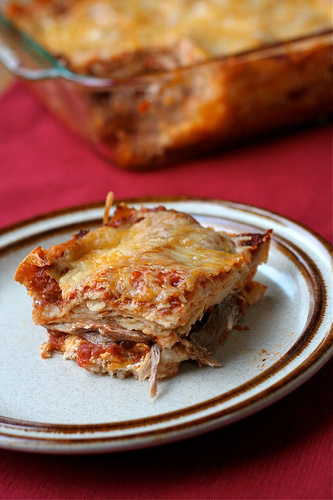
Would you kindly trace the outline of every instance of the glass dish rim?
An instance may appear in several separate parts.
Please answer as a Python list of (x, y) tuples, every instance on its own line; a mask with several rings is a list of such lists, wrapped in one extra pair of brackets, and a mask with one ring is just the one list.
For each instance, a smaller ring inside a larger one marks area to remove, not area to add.
[[(19, 38), (21, 43), (21, 47), (25, 52), (30, 51), (43, 58), (50, 64), (50, 68), (20, 71), (19, 64), (16, 70), (12, 67), (8, 67), (0, 56), (0, 61), (4, 64), (11, 73), (24, 80), (33, 81), (40, 81), (48, 79), (56, 79), (69, 81), (77, 85), (96, 90), (101, 89), (115, 90), (119, 88), (143, 86), (166, 80), (173, 80), (177, 75), (200, 68), (220, 63), (225, 63), (229, 61), (240, 62), (249, 59), (261, 58), (270, 53), (275, 51), (279, 52), (283, 51), (288, 53), (288, 50), (298, 43), (315, 42), (331, 37), (328, 45), (333, 47), (333, 28), (327, 28), (315, 31), (306, 35), (292, 39), (270, 43), (264, 45), (254, 49), (249, 49), (235, 53), (216, 56), (191, 64), (168, 70), (121, 79), (104, 78), (75, 72), (70, 70), (29, 35), (14, 24), (4, 13), (0, 3), (0, 35), (2, 27), (8, 29)], [(2, 44), (6, 51), (7, 45)]]

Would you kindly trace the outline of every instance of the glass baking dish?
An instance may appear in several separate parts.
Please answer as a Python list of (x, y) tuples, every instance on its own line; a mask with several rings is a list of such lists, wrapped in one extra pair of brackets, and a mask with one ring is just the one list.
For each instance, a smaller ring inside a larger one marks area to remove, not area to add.
[(171, 70), (119, 80), (84, 75), (71, 71), (26, 34), (13, 25), (0, 9), (0, 60), (13, 74), (25, 80), (38, 97), (72, 129), (84, 136), (107, 158), (114, 164), (125, 169), (147, 169), (221, 148), (225, 148), (288, 126), (302, 123), (331, 114), (333, 110), (332, 87), (332, 29), (287, 42), (273, 44), (258, 49), (212, 59)]

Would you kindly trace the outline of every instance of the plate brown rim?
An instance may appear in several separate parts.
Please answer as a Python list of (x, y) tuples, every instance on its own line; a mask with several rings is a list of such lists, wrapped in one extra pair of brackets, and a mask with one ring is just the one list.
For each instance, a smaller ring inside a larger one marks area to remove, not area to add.
[[(323, 343), (294, 371), (274, 385), (241, 403), (220, 412), (192, 421), (188, 424), (177, 424), (161, 429), (117, 437), (113, 436), (100, 439), (91, 437), (74, 440), (77, 445), (84, 443), (100, 441), (104, 443), (109, 440), (114, 441), (163, 433), (173, 432), (182, 428), (216, 421), (226, 416), (234, 414), (247, 407), (262, 402), (265, 407), (264, 400), (271, 397), (282, 388), (301, 377), (299, 383), (293, 384), (295, 388), (314, 374), (313, 369), (307, 378), (301, 376), (317, 363), (317, 370), (326, 362), (333, 353), (329, 354), (324, 362), (320, 363), (320, 359), (332, 348), (333, 330), (332, 326)], [(51, 424), (12, 419), (0, 416), (0, 424), (4, 425), (9, 429), (17, 429), (50, 433), (70, 434), (78, 433), (82, 436), (86, 433), (105, 432), (117, 429), (145, 427), (152, 424), (173, 420), (190, 413), (196, 413), (210, 406), (220, 404), (220, 398), (216, 397), (206, 402), (187, 408), (148, 419), (136, 420), (115, 424), (110, 423), (102, 424), (85, 424), (81, 425)], [(282, 238), (274, 236), (276, 243), (291, 255), (297, 251), (302, 260), (302, 264), (316, 292), (316, 310), (300, 339), (292, 349), (298, 356), (300, 347), (304, 346), (310, 334), (314, 335), (320, 323), (325, 307), (325, 290), (322, 286), (324, 282), (318, 270), (312, 260), (302, 251)], [(176, 197), (153, 197), (131, 198), (120, 200), (129, 203), (136, 203), (184, 202), (188, 201), (213, 203), (237, 210), (244, 210), (277, 222), (286, 224), (290, 222), (302, 228), (317, 239), (332, 253), (332, 247), (326, 240), (306, 226), (298, 223), (294, 220), (252, 205), (206, 198)], [(51, 212), (16, 223), (0, 230), (0, 235), (37, 222), (64, 215), (104, 207), (102, 202), (81, 205)], [(259, 383), (276, 372), (276, 364), (280, 365), (277, 371), (291, 360), (287, 352), (285, 356), (267, 370), (256, 377), (260, 379)], [(31, 437), (26, 436), (22, 439), (49, 441), (47, 437)], [(72, 443), (72, 439), (56, 439), (58, 445)], [(15, 438), (19, 437), (5, 433), (2, 437)], [(44, 231), (36, 233), (36, 237), (42, 235)], [(79, 222), (74, 225), (83, 224)], [(70, 224), (63, 226), (67, 228)]]

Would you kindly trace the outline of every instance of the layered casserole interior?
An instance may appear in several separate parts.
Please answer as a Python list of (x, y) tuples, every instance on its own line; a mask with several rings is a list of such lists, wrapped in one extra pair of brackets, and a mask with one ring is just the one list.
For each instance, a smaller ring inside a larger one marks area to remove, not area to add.
[(26, 287), (33, 300), (33, 320), (48, 331), (48, 340), (42, 347), (42, 357), (48, 357), (54, 351), (63, 353), (65, 357), (75, 360), (79, 365), (91, 371), (124, 377), (131, 375), (140, 380), (149, 378), (151, 395), (155, 396), (157, 379), (175, 375), (182, 361), (195, 360), (201, 365), (219, 366), (213, 353), (250, 306), (259, 300), (266, 288), (253, 280), (258, 266), (267, 259), (271, 233), (231, 235), (201, 226), (192, 216), (159, 206), (155, 208), (133, 208), (121, 203), (110, 218), (106, 215), (102, 227), (80, 232), (67, 242), (53, 246), (47, 250), (37, 246), (17, 268), (15, 279)]

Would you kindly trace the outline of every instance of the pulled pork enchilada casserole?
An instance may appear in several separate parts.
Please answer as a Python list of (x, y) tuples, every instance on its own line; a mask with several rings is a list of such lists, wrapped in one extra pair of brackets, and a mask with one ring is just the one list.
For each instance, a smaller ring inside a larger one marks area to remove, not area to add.
[(190, 215), (160, 206), (136, 209), (120, 202), (111, 218), (108, 213), (114, 197), (110, 194), (107, 198), (103, 225), (97, 229), (83, 230), (64, 243), (51, 246), (49, 250), (38, 247), (31, 251), (18, 267), (14, 278), (26, 287), (33, 300), (33, 318), (36, 324), (43, 326), (48, 331), (48, 339), (42, 347), (42, 357), (49, 357), (52, 352), (60, 352), (67, 358), (76, 361), (80, 366), (97, 373), (107, 373), (122, 378), (132, 375), (139, 380), (150, 379), (150, 396), (156, 396), (157, 380), (174, 375), (183, 361), (194, 360), (200, 365), (220, 366), (212, 355), (217, 347), (246, 312), (247, 307), (258, 302), (266, 288), (253, 280), (258, 265), (267, 260), (271, 235), (270, 229), (264, 234), (227, 234), (202, 225)]
[[(53, 111), (69, 125), (86, 137), (116, 165), (130, 169), (144, 169), (249, 139), (275, 129), (315, 119), (332, 112), (332, 23), (331, 2), (327, 0), (172, 0), (165, 1), (151, 0), (134, 1), (108, 0), (7, 0), (4, 9), (5, 13), (23, 32), (28, 34), (80, 80), (80, 75), (89, 76), (95, 83), (81, 85), (60, 79), (40, 81), (30, 85)], [(102, 79), (109, 79), (110, 83), (102, 83)]]

